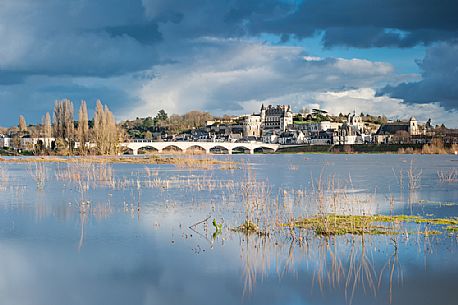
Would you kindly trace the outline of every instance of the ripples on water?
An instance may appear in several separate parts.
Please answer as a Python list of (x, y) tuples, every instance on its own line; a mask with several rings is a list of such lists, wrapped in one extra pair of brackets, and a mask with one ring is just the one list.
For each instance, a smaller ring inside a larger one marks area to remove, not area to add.
[[(441, 235), (427, 234), (437, 228), (427, 224), (407, 224), (398, 235), (333, 236), (329, 237), (317, 236), (314, 232), (278, 226), (295, 218), (324, 213), (355, 215), (390, 214), (420, 215), (426, 217), (458, 217), (458, 180), (443, 178), (458, 168), (457, 156), (359, 155), (255, 155), (231, 157), (240, 164), (222, 170), (179, 167), (173, 165), (46, 163), (43, 167), (19, 163), (0, 163), (0, 294), (3, 304), (390, 304), (456, 304), (458, 294), (455, 285), (458, 278), (457, 233), (443, 231)], [(245, 235), (230, 230), (244, 222), (247, 217), (254, 220), (267, 235)], [(220, 233), (212, 224), (213, 219), (223, 227)], [(408, 184), (416, 177), (416, 185)]]

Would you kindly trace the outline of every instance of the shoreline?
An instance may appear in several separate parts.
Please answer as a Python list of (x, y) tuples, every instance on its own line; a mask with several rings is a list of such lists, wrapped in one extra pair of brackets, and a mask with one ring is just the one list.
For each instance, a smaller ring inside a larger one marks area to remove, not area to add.
[[(258, 155), (267, 154), (401, 154), (422, 154), (426, 155), (430, 154), (453, 155), (458, 155), (458, 144), (446, 145), (443, 147), (436, 147), (426, 144), (365, 144), (343, 145), (314, 145), (305, 144), (301, 145), (282, 146), (276, 152), (254, 152)], [(30, 151), (25, 151), (22, 153), (6, 150), (0, 150), (0, 162), (4, 162), (10, 158), (18, 160), (37, 159), (40, 161), (53, 160), (56, 162), (69, 162), (68, 159), (91, 160), (105, 160), (118, 163), (136, 163), (143, 159), (159, 162), (168, 158), (186, 157), (195, 156), (220, 156), (222, 155), (231, 156), (231, 154), (213, 154), (173, 151), (169, 152), (140, 154), (136, 156), (130, 154), (112, 155), (75, 155), (53, 154), (34, 154)], [(232, 155), (242, 155), (245, 153), (235, 153)], [(129, 160), (136, 160), (131, 162)]]

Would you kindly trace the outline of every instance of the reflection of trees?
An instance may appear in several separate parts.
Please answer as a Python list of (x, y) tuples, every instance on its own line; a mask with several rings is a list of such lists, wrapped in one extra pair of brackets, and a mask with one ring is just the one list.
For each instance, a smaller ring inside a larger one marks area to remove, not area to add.
[[(394, 282), (402, 283), (403, 279), (401, 265), (398, 254), (399, 249), (397, 240), (390, 237), (371, 236), (319, 238), (312, 236), (308, 236), (303, 240), (287, 238), (280, 241), (274, 237), (270, 238), (265, 236), (251, 235), (242, 235), (240, 241), (242, 266), (243, 296), (250, 296), (260, 277), (264, 278), (274, 270), (279, 278), (302, 271), (306, 272), (310, 280), (310, 290), (318, 289), (323, 294), (341, 292), (347, 304), (352, 304), (357, 295), (367, 295), (375, 297), (381, 293), (386, 294), (387, 301), (392, 302), (393, 286)], [(379, 258), (382, 252), (377, 251), (383, 246), (387, 247), (386, 257)]]
[(84, 241), (84, 227), (87, 221), (87, 211), (89, 208), (87, 204), (82, 204), (80, 207), (80, 239), (78, 245), (78, 251), (80, 251), (83, 245)]
[(80, 225), (80, 237), (78, 245), (78, 251), (81, 250), (84, 243), (85, 231), (85, 227), (90, 217), (94, 218), (96, 220), (100, 220), (109, 218), (112, 214), (112, 209), (111, 204), (109, 201), (105, 203), (100, 203), (90, 204), (86, 202), (79, 203)]
[(272, 253), (267, 249), (271, 247), (270, 242), (272, 241), (265, 236), (251, 235), (247, 235), (242, 237), (240, 241), (241, 257), (243, 264), (242, 274), (244, 281), (243, 296), (251, 294), (256, 283), (258, 272), (263, 277), (266, 273), (270, 264)]

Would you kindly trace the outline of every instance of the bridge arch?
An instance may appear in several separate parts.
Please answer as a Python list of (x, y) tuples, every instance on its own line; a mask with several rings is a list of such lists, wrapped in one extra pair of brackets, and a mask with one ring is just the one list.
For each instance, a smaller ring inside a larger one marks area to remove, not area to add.
[(171, 145), (167, 145), (163, 147), (161, 151), (164, 152), (173, 152), (171, 153), (178, 152), (183, 152), (184, 150), (180, 147), (178, 145), (170, 144)]
[(226, 147), (222, 145), (215, 145), (211, 147), (210, 147), (209, 151), (210, 153), (219, 154), (228, 154), (232, 153), (232, 149)]
[(275, 152), (275, 149), (274, 149), (270, 147), (264, 146), (260, 145), (262, 146), (256, 146), (258, 147), (254, 148), (254, 152), (261, 153), (271, 153)]
[(153, 146), (154, 145), (146, 145), (139, 148), (138, 149), (137, 153), (140, 154), (145, 154), (158, 153), (161, 151), (158, 148)]
[(196, 145), (192, 145), (186, 148), (186, 152), (193, 154), (197, 154), (208, 153), (208, 150), (202, 146), (197, 144)]
[(251, 149), (245, 145), (238, 145), (232, 148), (232, 150), (233, 153), (241, 153), (239, 152), (246, 153), (251, 153), (252, 149)]

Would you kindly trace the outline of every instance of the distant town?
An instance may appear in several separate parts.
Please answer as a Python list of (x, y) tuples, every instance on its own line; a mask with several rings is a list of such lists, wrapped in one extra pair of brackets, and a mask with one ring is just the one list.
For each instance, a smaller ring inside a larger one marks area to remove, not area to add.
[[(458, 129), (450, 129), (442, 124), (430, 121), (420, 122), (412, 115), (404, 120), (391, 120), (386, 117), (360, 113), (356, 109), (350, 113), (331, 114), (322, 109), (310, 109), (304, 108), (295, 113), (289, 105), (262, 105), (258, 113), (235, 116), (214, 116), (207, 112), (192, 111), (182, 115), (169, 115), (162, 109), (155, 115), (117, 123), (109, 108), (98, 101), (93, 120), (89, 120), (85, 101), (80, 104), (77, 121), (75, 118), (73, 104), (69, 99), (55, 102), (52, 121), (49, 113), (44, 114), (41, 124), (28, 124), (23, 116), (19, 117), (18, 126), (0, 129), (0, 146), (2, 154), (99, 154), (103, 155), (129, 153), (129, 146), (125, 143), (185, 142), (241, 143), (240, 148), (233, 145), (229, 148), (215, 145), (208, 149), (202, 148), (205, 144), (192, 147), (215, 153), (242, 152), (246, 149), (255, 151), (242, 143), (259, 143), (257, 150), (263, 152), (280, 149), (286, 152), (315, 151), (344, 152), (375, 152), (380, 151), (434, 153), (456, 153), (458, 142)], [(144, 153), (154, 149), (154, 145), (149, 146), (145, 144), (140, 150)], [(171, 144), (167, 148), (181, 150), (179, 145)], [(135, 155), (139, 151), (135, 147)]]

